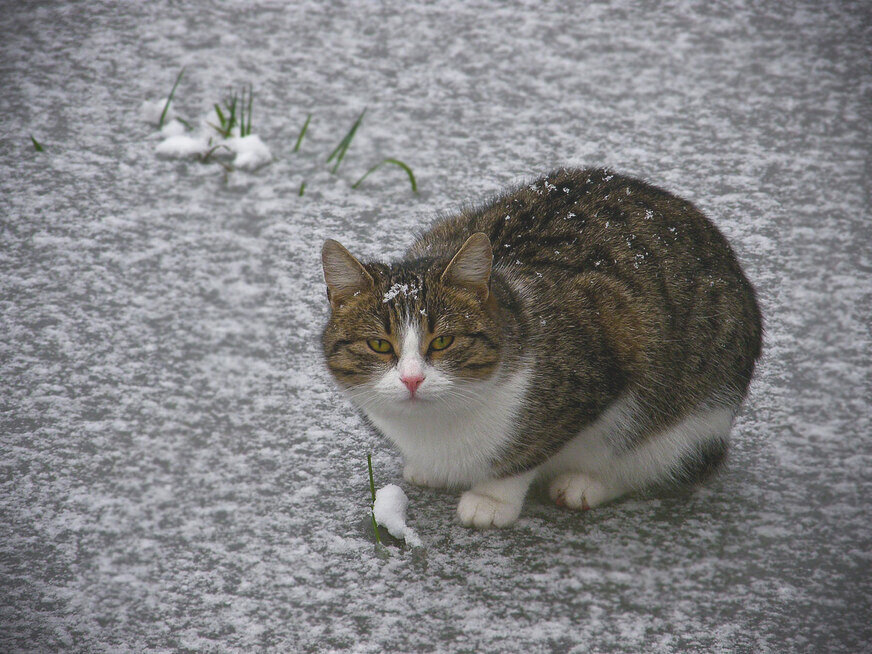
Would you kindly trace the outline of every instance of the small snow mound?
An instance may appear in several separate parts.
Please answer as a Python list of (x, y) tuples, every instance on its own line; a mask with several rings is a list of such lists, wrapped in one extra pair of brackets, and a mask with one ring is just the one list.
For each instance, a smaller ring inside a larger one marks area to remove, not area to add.
[(404, 539), (410, 547), (421, 547), (423, 544), (420, 538), (414, 530), (406, 525), (406, 511), (408, 504), (408, 499), (403, 490), (398, 485), (390, 484), (376, 491), (376, 500), (373, 505), (373, 514), (377, 523), (386, 528), (393, 537)]
[[(165, 106), (168, 98), (163, 99), (151, 101), (147, 100), (142, 103), (140, 107), (140, 114), (143, 120), (149, 124), (158, 125), (160, 121)], [(171, 104), (164, 119), (166, 122), (175, 116), (173, 109)]]
[(257, 134), (252, 134), (247, 136), (230, 138), (223, 143), (233, 151), (237, 153), (233, 163), (235, 167), (245, 170), (254, 170), (271, 162), (272, 158), (270, 151)]
[(170, 137), (179, 136), (185, 134), (186, 130), (185, 126), (180, 121), (173, 119), (165, 124), (160, 131), (160, 134), (165, 137)]
[(190, 158), (200, 156), (205, 154), (209, 147), (208, 142), (205, 138), (198, 138), (182, 134), (180, 135), (171, 136), (160, 143), (156, 149), (157, 154), (163, 156), (171, 158)]

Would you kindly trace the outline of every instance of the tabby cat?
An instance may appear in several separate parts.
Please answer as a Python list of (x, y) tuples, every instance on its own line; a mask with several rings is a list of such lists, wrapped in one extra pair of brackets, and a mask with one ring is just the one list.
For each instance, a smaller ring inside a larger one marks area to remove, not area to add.
[(456, 510), (462, 524), (481, 528), (507, 526), (517, 519), (530, 484), (540, 476), (549, 482), (550, 497), (559, 505), (588, 510), (637, 489), (665, 482), (691, 485), (709, 476), (724, 461), (731, 424), (746, 394), (761, 347), (761, 318), (754, 291), (722, 233), (692, 204), (644, 182), (601, 169), (564, 169), (503, 195), (483, 206), (440, 221), (415, 241), (401, 262), (361, 263), (334, 239), (323, 244), (322, 261), (332, 314), (321, 338), (328, 368), (348, 397), (404, 453), (406, 481), (433, 487), (467, 487)]

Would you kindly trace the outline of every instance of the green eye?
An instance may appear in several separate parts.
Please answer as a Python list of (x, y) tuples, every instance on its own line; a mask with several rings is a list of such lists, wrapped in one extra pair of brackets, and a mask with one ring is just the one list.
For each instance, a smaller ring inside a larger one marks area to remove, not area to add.
[(430, 344), (430, 349), (437, 351), (439, 350), (443, 350), (450, 346), (453, 343), (454, 337), (449, 335), (447, 336), (440, 336), (432, 340)]
[(366, 342), (372, 350), (378, 353), (388, 353), (392, 352), (392, 347), (389, 341), (382, 339), (377, 339), (370, 339)]

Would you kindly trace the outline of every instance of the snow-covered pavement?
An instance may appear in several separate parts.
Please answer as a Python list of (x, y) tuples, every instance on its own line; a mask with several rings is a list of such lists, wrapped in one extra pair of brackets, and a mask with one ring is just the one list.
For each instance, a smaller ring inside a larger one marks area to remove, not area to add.
[[(869, 154), (872, 144), (872, 17), (867, 2), (674, 2), (643, 10), (630, 3), (355, 3), (203, 2), (4, 4), (0, 10), (0, 523), (0, 651), (561, 652), (869, 652), (872, 467), (872, 223)], [(412, 487), (402, 481), (400, 459), (337, 394), (321, 362), (319, 334), (328, 310), (318, 254), (323, 239), (334, 236), (360, 257), (396, 257), (428, 221), (560, 165), (606, 165), (650, 180), (698, 203), (727, 234), (759, 291), (767, 328), (764, 359), (736, 428), (730, 466), (713, 484), (691, 496), (639, 497), (584, 514), (567, 513), (536, 491), (513, 529), (486, 533), (467, 530), (454, 520), (457, 493)], [(158, 156), (158, 130), (141, 119), (142, 103), (167, 96), (181, 67), (186, 67), (172, 106), (177, 117), (196, 122), (232, 89), (253, 85), (253, 128), (273, 160), (254, 172)], [(373, 544), (366, 452), (372, 451), (376, 486), (398, 483), (409, 497), (408, 519), (426, 547), (377, 552)], [(324, 161), (365, 107), (366, 115), (335, 177)], [(350, 185), (386, 156), (409, 163), (421, 189), (416, 196), (399, 166), (383, 166), (354, 191)], [(312, 121), (298, 153), (293, 147), (308, 113)]]

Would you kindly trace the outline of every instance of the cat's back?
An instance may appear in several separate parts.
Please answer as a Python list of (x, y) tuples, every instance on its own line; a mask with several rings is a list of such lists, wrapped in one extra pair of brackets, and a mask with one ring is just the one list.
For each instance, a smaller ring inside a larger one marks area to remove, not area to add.
[(689, 202), (645, 182), (602, 169), (563, 169), (499, 196), (487, 204), (439, 221), (417, 239), (408, 252), (409, 257), (447, 256), (456, 251), (473, 232), (488, 234), (493, 247), (495, 264), (507, 268), (518, 267), (520, 271), (533, 266), (540, 272), (548, 268), (607, 274), (611, 271), (631, 272), (638, 277), (648, 271), (668, 279), (674, 271), (687, 276), (689, 266), (739, 273), (732, 250), (715, 226)]
[(493, 248), (495, 274), (510, 282), (523, 295), (532, 338), (552, 349), (553, 364), (582, 354), (576, 350), (595, 330), (603, 334), (628, 370), (655, 375), (661, 384), (680, 384), (691, 396), (694, 388), (741, 387), (743, 393), (761, 349), (762, 325), (755, 294), (725, 237), (693, 204), (650, 184), (603, 169), (563, 169), (500, 196), (486, 204), (438, 222), (410, 247), (409, 257), (451, 256), (472, 233), (482, 232), (489, 237)]

